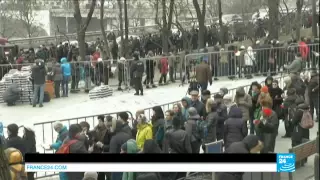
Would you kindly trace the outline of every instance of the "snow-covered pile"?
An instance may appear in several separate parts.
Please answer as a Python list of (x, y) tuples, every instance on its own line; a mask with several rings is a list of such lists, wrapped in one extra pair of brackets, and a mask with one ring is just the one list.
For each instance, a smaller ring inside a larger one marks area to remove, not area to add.
[(1, 80), (0, 83), (0, 102), (3, 102), (3, 94), (7, 89), (10, 85), (14, 84), (18, 84), (18, 85), (20, 89), (20, 100), (17, 102), (31, 102), (31, 101), (33, 97), (32, 82), (29, 80), (31, 75), (31, 66), (25, 66), (21, 68), (21, 72), (16, 69), (12, 69), (6, 74), (4, 76)]
[(104, 98), (110, 96), (112, 96), (113, 92), (113, 89), (111, 87), (104, 85), (100, 85), (102, 86), (95, 87), (91, 90), (90, 90), (89, 94), (89, 98), (92, 99), (99, 99)]

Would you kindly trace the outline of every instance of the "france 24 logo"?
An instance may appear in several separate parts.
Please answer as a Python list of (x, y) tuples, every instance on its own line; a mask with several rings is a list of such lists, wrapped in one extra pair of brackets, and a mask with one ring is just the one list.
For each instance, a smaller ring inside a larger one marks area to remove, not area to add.
[(277, 172), (294, 172), (295, 170), (295, 164), (296, 158), (295, 154), (289, 153), (284, 153), (282, 154), (277, 154)]

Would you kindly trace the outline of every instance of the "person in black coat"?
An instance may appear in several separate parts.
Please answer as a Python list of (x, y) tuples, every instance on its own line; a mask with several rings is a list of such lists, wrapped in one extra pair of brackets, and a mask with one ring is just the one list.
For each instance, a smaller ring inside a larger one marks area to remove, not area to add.
[(283, 102), (283, 98), (282, 98), (284, 91), (279, 87), (279, 83), (278, 80), (273, 80), (272, 85), (271, 89), (270, 87), (269, 90), (270, 96), (272, 97), (273, 101), (273, 105), (272, 109), (277, 113), (278, 117), (278, 119), (284, 119), (283, 115), (281, 113), (281, 106)]
[(225, 149), (229, 149), (228, 148), (232, 143), (241, 141), (246, 137), (248, 133), (247, 125), (244, 120), (243, 122), (242, 116), (242, 112), (240, 108), (234, 107), (236, 108), (232, 108), (229, 113), (229, 118), (225, 121), (224, 128), (224, 143)]
[[(25, 127), (24, 128), (24, 134), (22, 138), (24, 140), (26, 148), (26, 153), (36, 153), (36, 143), (35, 134), (33, 130), (29, 128)], [(34, 172), (28, 172), (27, 175), (28, 176), (28, 180), (32, 180), (36, 179), (34, 177)]]
[(133, 95), (139, 95), (139, 91), (140, 91), (140, 95), (143, 95), (142, 76), (143, 78), (144, 68), (144, 64), (140, 59), (139, 61), (139, 56), (138, 54), (134, 54), (134, 60), (130, 68), (130, 76), (133, 81), (131, 82), (135, 85), (134, 86), (136, 93)]
[(309, 110), (309, 106), (308, 105), (304, 103), (299, 103), (296, 112), (295, 111), (294, 116), (292, 120), (293, 130), (291, 138), (292, 142), (292, 147), (296, 146), (310, 139), (310, 133), (309, 129), (305, 129), (300, 126), (301, 120), (302, 120), (303, 112), (303, 111), (308, 110)]
[(7, 148), (15, 148), (19, 150), (22, 154), (24, 156), (27, 151), (27, 149), (25, 141), (20, 137), (18, 135), (19, 128), (17, 124), (9, 124), (7, 127), (8, 133), (8, 137), (6, 142), (7, 144)]
[(228, 111), (226, 106), (223, 102), (223, 96), (220, 94), (215, 94), (214, 98), (215, 104), (216, 102), (218, 107), (217, 110), (217, 116), (218, 114), (217, 121), (217, 131), (216, 133), (217, 137), (217, 141), (223, 139), (224, 133), (224, 124), (228, 117)]
[(254, 114), (255, 112), (259, 107), (258, 99), (260, 95), (261, 86), (257, 81), (253, 81), (251, 85), (249, 90), (248, 93), (251, 97), (252, 101), (252, 107), (250, 109), (250, 134), (254, 134), (255, 131), (255, 127), (253, 123), (253, 120), (255, 120)]
[[(229, 147), (225, 152), (226, 153), (241, 153), (245, 154), (254, 153), (259, 153), (262, 149), (262, 142), (260, 141), (258, 136), (254, 135), (248, 135), (241, 141), (232, 143)], [(218, 178), (218, 180), (242, 180), (244, 179), (242, 177), (244, 173), (242, 172), (222, 172), (224, 173), (219, 173), (217, 174)]]

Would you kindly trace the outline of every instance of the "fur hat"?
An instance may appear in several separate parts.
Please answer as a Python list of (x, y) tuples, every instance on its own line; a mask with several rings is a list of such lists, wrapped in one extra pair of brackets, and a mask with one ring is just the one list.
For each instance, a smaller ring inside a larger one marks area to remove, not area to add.
[(192, 116), (190, 117), (194, 116), (198, 115), (198, 114), (197, 110), (193, 107), (190, 107), (188, 110), (189, 116)]
[(271, 116), (272, 112), (272, 109), (268, 108), (263, 108), (262, 111), (263, 111), (263, 115), (267, 117)]
[(97, 180), (98, 179), (98, 175), (97, 172), (85, 172), (84, 175), (83, 180), (92, 180), (90, 179), (94, 180), (93, 179)]
[(261, 88), (261, 92), (266, 93), (270, 92), (269, 91), (268, 87), (266, 86), (264, 86)]

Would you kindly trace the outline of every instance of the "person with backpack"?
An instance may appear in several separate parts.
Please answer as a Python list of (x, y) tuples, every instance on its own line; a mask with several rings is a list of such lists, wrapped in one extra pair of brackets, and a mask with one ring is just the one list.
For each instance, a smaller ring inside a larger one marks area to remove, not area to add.
[[(82, 131), (81, 126), (77, 124), (71, 124), (69, 128), (68, 136), (63, 143), (56, 153), (59, 154), (64, 154), (81, 153), (85, 154), (88, 153), (83, 140), (82, 139), (81, 133)], [(78, 180), (83, 178), (84, 174), (84, 172), (67, 172), (67, 179), (70, 180)]]
[(207, 136), (205, 137), (204, 138), (202, 142), (202, 147), (205, 152), (205, 144), (215, 142), (217, 139), (217, 125), (219, 118), (218, 112), (217, 112), (219, 107), (217, 103), (217, 102), (213, 101), (215, 100), (209, 99), (206, 104), (206, 108), (207, 116), (205, 122), (204, 122), (207, 127)]
[(297, 109), (294, 114), (292, 121), (293, 129), (291, 140), (292, 140), (292, 147), (294, 147), (300, 144), (309, 140), (310, 138), (310, 130), (314, 125), (314, 123), (311, 115), (310, 110), (307, 104), (303, 102), (302, 102), (297, 105)]
[(247, 124), (243, 120), (242, 116), (242, 112), (240, 108), (236, 107), (234, 108), (232, 108), (229, 114), (229, 118), (225, 121), (224, 126), (224, 146), (226, 150), (227, 150), (230, 145), (235, 142), (240, 142), (247, 136), (248, 132)]
[(202, 127), (201, 126), (201, 118), (197, 111), (197, 109), (193, 107), (190, 107), (188, 110), (189, 116), (185, 124), (185, 130), (189, 136), (190, 136), (191, 140), (192, 153), (197, 154), (200, 152), (201, 141), (203, 137), (200, 131), (201, 131)]
[(9, 167), (11, 172), (11, 180), (28, 180), (28, 177), (26, 171), (25, 173), (25, 168), (23, 155), (18, 149), (14, 148), (8, 148), (5, 150), (5, 154), (7, 158), (9, 163)]
[[(218, 141), (222, 139), (223, 139), (224, 135), (224, 124), (226, 119), (227, 121), (228, 115), (228, 110), (227, 106), (223, 103), (223, 99), (222, 95), (218, 93), (214, 95), (214, 101), (217, 105), (217, 110), (216, 108), (217, 116), (217, 124), (216, 133), (216, 137)], [(235, 104), (233, 105), (237, 107), (237, 105)]]
[(284, 100), (283, 104), (284, 121), (285, 129), (286, 132), (284, 136), (281, 137), (283, 138), (290, 138), (293, 131), (293, 129), (292, 120), (296, 111), (297, 105), (296, 101), (297, 102), (301, 101), (301, 98), (298, 97), (294, 88), (291, 88), (287, 90), (287, 96)]

